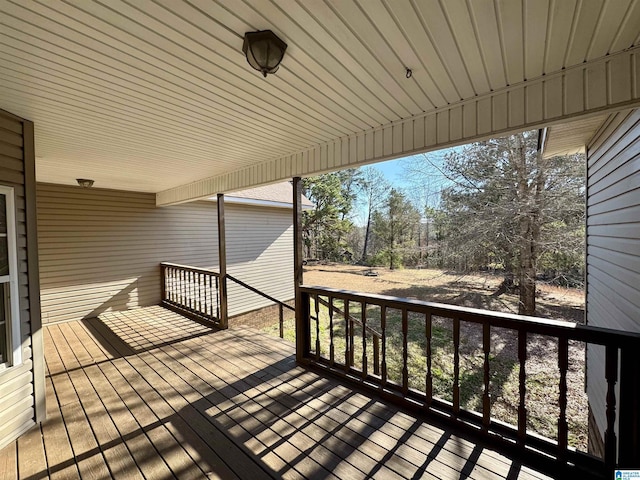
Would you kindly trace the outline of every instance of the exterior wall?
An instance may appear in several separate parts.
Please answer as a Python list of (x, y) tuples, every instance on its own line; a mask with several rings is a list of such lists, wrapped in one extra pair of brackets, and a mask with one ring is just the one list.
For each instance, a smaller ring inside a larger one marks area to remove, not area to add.
[[(587, 151), (588, 166), (587, 179), (587, 293), (586, 315), (588, 324), (640, 333), (640, 109), (612, 115), (590, 142)], [(603, 435), (606, 427), (605, 407), (606, 385), (604, 381), (604, 347), (589, 347), (587, 353), (587, 389), (591, 409), (597, 428), (589, 429), (595, 434)]]
[(35, 228), (35, 158), (33, 148), (33, 124), (0, 110), (0, 184), (14, 188), (15, 211), (19, 278), (20, 314), (20, 325), (22, 348), (22, 363), (0, 371), (0, 449), (5, 445), (30, 428), (37, 422), (43, 420), (45, 415), (44, 394), (44, 368), (38, 292), (37, 248), (37, 238)]
[[(160, 262), (170, 262), (206, 268), (218, 269), (217, 222), (216, 203), (203, 201), (160, 208), (155, 206), (155, 194), (42, 184), (38, 184), (38, 226), (40, 230), (40, 263), (43, 321), (51, 322), (93, 317), (105, 312), (158, 304), (160, 300)], [(292, 229), (290, 210), (260, 208), (226, 203), (227, 272), (277, 298), (289, 299), (293, 297), (293, 282), (284, 278), (292, 272), (292, 237), (286, 233)], [(234, 315), (267, 305), (261, 298), (229, 282), (229, 313)]]
[[(241, 206), (225, 202), (227, 265), (227, 273), (252, 286), (282, 301), (291, 300), (294, 296), (293, 259), (293, 237), (292, 210), (277, 208), (264, 208), (245, 205)], [(268, 300), (241, 287), (232, 282), (228, 282), (229, 296), (229, 317), (272, 304)], [(233, 325), (233, 319), (229, 323)]]

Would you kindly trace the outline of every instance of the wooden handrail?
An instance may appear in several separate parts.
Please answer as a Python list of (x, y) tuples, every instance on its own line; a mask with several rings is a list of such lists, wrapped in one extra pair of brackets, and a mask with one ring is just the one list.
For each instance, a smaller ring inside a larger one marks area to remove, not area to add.
[(295, 311), (295, 308), (263, 292), (236, 278), (229, 274), (227, 274), (227, 278), (232, 281), (245, 288), (275, 303), (280, 305), (284, 308), (286, 308), (292, 311)]
[[(572, 323), (409, 299), (316, 286), (301, 285), (299, 300), (304, 321), (295, 334), (306, 339), (315, 330), (315, 347), (309, 341), (301, 356), (302, 362), (326, 369), (366, 388), (372, 388), (390, 400), (412, 407), (419, 407), (494, 443), (533, 461), (547, 463), (552, 473), (578, 465), (581, 475), (603, 476), (613, 468), (632, 464), (640, 445), (638, 440), (640, 400), (640, 361), (636, 359), (640, 346), (640, 334)], [(567, 400), (567, 381), (569, 340), (606, 347), (605, 383), (607, 387), (606, 408), (605, 459), (601, 460), (571, 448), (568, 443)], [(557, 441), (528, 432), (527, 391), (527, 340), (532, 335), (542, 335), (558, 339), (557, 365), (559, 373), (558, 396)], [(491, 376), (490, 358), (491, 346), (491, 331), (493, 327), (513, 331), (517, 336), (517, 357), (515, 365), (518, 371), (517, 425), (509, 425), (492, 417), (490, 388)], [(466, 410), (461, 403), (461, 326), (464, 322), (482, 325), (482, 342), (480, 356), (482, 372), (482, 414)], [(451, 321), (451, 339), (453, 350), (453, 381), (451, 389), (452, 403), (434, 397), (432, 359), (432, 320), (435, 316)], [(421, 392), (410, 387), (408, 366), (409, 358), (409, 313), (423, 315), (424, 323), (423, 329), (426, 364), (425, 390)], [(388, 315), (390, 310), (397, 311), (401, 319), (401, 371), (395, 379), (388, 379), (387, 365)], [(327, 345), (319, 341), (321, 317), (317, 305), (330, 309)], [(368, 306), (380, 307), (380, 334), (367, 325), (366, 310)], [(367, 371), (367, 337), (369, 333), (374, 337), (374, 375)], [(353, 324), (364, 326), (362, 342), (354, 345)], [(346, 320), (343, 331), (335, 330), (334, 311)], [(362, 321), (349, 314), (349, 305), (359, 305)], [(356, 348), (362, 357), (361, 367), (353, 361)], [(339, 333), (345, 350), (334, 348)], [(344, 300), (344, 311), (334, 306), (334, 300)], [(310, 311), (311, 299), (315, 300), (315, 317)], [(617, 383), (620, 387), (620, 399), (616, 398)], [(381, 357), (375, 354), (382, 342)], [(621, 415), (617, 421), (616, 408)]]
[(172, 267), (181, 269), (185, 271), (195, 272), (200, 273), (212, 275), (216, 277), (220, 277), (220, 274), (214, 270), (184, 265), (167, 262), (161, 262), (160, 265), (161, 267), (165, 266), (166, 267)]
[(407, 309), (413, 312), (451, 318), (455, 317), (468, 322), (480, 324), (487, 323), (493, 327), (507, 328), (514, 330), (524, 330), (531, 334), (539, 334), (586, 342), (605, 346), (609, 345), (619, 347), (640, 348), (640, 333), (631, 332), (577, 324), (571, 322), (505, 313), (412, 299), (351, 291), (326, 287), (302, 285), (300, 290), (311, 295), (322, 295), (344, 300), (348, 300), (400, 310)]

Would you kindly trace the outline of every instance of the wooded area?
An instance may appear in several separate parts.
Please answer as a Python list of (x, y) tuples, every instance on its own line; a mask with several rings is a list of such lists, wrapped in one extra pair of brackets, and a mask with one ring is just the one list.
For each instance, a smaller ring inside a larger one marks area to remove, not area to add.
[(538, 147), (538, 131), (530, 131), (506, 137), (480, 142), (449, 150), (442, 154), (426, 154), (406, 159), (404, 165), (406, 179), (403, 189), (393, 185), (373, 166), (346, 170), (303, 179), (304, 194), (315, 204), (315, 208), (304, 213), (303, 226), (306, 258), (395, 268), (410, 267), (432, 267), (464, 272), (488, 270), (504, 274), (504, 282), (496, 294), (516, 289), (520, 292), (520, 314), (534, 314), (536, 281), (540, 279), (568, 286), (580, 286), (584, 271), (585, 201), (585, 160), (583, 154), (544, 159)]

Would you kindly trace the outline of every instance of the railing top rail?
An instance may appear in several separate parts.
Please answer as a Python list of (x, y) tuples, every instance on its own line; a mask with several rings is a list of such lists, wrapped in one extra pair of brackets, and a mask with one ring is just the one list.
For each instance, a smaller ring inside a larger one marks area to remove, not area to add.
[(220, 276), (219, 272), (214, 271), (214, 270), (184, 265), (167, 262), (161, 262), (160, 264), (161, 266), (177, 268), (188, 271), (201, 273), (208, 274), (218, 277)]
[(295, 311), (295, 308), (267, 294), (259, 290), (236, 278), (231, 275), (227, 274), (227, 278), (232, 281), (249, 290), (265, 298), (290, 310)]
[(322, 294), (345, 300), (349, 300), (401, 310), (406, 309), (414, 312), (425, 313), (477, 323), (488, 323), (493, 326), (515, 330), (521, 330), (530, 333), (559, 337), (588, 342), (593, 344), (640, 348), (640, 333), (629, 332), (585, 325), (576, 324), (571, 322), (505, 313), (412, 299), (375, 294), (371, 294), (320, 286), (301, 285), (300, 290), (305, 293)]

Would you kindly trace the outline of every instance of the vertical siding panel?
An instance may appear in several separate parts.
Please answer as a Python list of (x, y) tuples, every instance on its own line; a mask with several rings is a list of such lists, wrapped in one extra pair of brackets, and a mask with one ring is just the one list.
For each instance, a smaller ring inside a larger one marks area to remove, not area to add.
[(527, 86), (525, 91), (526, 97), (526, 121), (530, 123), (539, 122), (543, 120), (543, 84), (540, 82)]
[(358, 162), (360, 162), (364, 161), (366, 157), (365, 140), (365, 134), (363, 133), (359, 133), (356, 138), (357, 142), (357, 158)]
[(631, 62), (629, 58), (625, 56), (614, 56), (607, 64), (607, 74), (608, 88), (610, 103), (616, 103), (630, 100), (632, 91), (631, 86)]
[(426, 146), (425, 135), (425, 117), (419, 117), (413, 120), (413, 128), (414, 132), (413, 136), (414, 142), (414, 148), (418, 149), (422, 148)]
[(582, 69), (574, 69), (567, 72), (565, 76), (564, 89), (565, 89), (564, 93), (565, 103), (564, 110), (566, 114), (571, 114), (583, 111), (584, 109), (584, 81), (585, 71)]
[(383, 150), (383, 129), (379, 129), (374, 131), (374, 158), (378, 158), (382, 157), (384, 153)]
[(437, 125), (436, 121), (438, 116), (434, 113), (426, 116), (425, 128), (426, 146), (433, 146), (437, 144)]
[(492, 116), (493, 112), (492, 105), (492, 98), (483, 98), (477, 102), (477, 112), (478, 134), (485, 134), (490, 132), (492, 128)]
[(563, 95), (563, 81), (562, 77), (557, 77), (544, 81), (544, 110), (545, 120), (553, 119), (562, 116), (563, 100), (562, 93)]
[(459, 106), (450, 110), (450, 115), (449, 128), (450, 134), (449, 136), (451, 141), (456, 141), (462, 139), (463, 134), (462, 106)]
[(466, 137), (474, 137), (477, 133), (477, 105), (474, 101), (464, 105), (463, 108), (463, 135)]
[(495, 131), (501, 131), (507, 128), (508, 124), (508, 100), (507, 93), (503, 93), (492, 96), (492, 129)]
[(414, 130), (413, 120), (409, 120), (402, 123), (402, 151), (411, 151), (415, 149), (414, 142), (414, 136), (413, 138)]
[(375, 132), (370, 130), (365, 133), (365, 158), (368, 160), (375, 158), (374, 142)]
[(586, 68), (586, 108), (590, 109), (602, 107), (607, 104), (607, 80), (606, 63), (599, 63), (601, 64), (591, 65)]
[(403, 123), (399, 123), (392, 126), (392, 154), (396, 154), (404, 151), (403, 146)]
[(388, 125), (382, 129), (383, 139), (383, 156), (390, 156), (393, 152), (393, 125)]
[(525, 104), (524, 87), (520, 87), (509, 92), (508, 97), (509, 119), (509, 127), (515, 127), (523, 125), (525, 122)]
[(448, 143), (450, 139), (449, 124), (449, 110), (445, 110), (437, 112), (437, 133), (436, 144), (444, 144)]
[[(327, 145), (327, 159), (328, 167), (333, 169), (336, 165), (335, 156), (335, 147), (334, 142), (329, 142)], [(292, 176), (293, 178), (293, 171), (291, 171)]]

